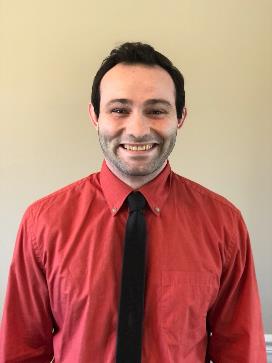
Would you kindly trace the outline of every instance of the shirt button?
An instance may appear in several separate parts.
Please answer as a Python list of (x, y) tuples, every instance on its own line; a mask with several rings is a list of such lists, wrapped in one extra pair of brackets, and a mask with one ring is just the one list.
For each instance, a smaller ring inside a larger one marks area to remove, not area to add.
[(160, 213), (160, 208), (158, 207), (156, 207), (154, 208), (157, 213)]
[(112, 208), (112, 212), (115, 213), (117, 212), (117, 208), (113, 207), (115, 208)]

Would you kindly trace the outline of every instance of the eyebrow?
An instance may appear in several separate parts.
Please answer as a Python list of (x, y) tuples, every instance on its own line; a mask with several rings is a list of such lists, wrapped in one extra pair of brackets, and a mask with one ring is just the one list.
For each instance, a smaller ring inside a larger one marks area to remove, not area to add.
[(144, 102), (145, 105), (151, 105), (162, 104), (169, 107), (172, 107), (171, 103), (168, 101), (164, 99), (150, 99)]
[[(168, 101), (164, 99), (149, 99), (144, 102), (145, 107), (146, 106), (160, 104), (162, 104), (168, 107), (172, 107), (172, 104)], [(113, 99), (108, 102), (107, 105), (108, 106), (112, 105), (113, 104), (119, 103), (125, 105), (132, 105), (133, 103), (131, 100), (123, 98), (116, 98), (118, 99)]]
[(109, 106), (113, 104), (119, 103), (125, 105), (131, 105), (132, 103), (133, 102), (129, 100), (124, 98), (119, 98), (117, 99), (113, 99), (109, 101), (106, 105)]

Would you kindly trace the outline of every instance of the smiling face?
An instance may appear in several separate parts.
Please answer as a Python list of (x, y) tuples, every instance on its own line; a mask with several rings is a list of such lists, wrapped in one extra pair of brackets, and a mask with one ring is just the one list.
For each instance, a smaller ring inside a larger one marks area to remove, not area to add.
[(181, 119), (177, 119), (175, 104), (175, 86), (170, 76), (165, 70), (158, 66), (128, 65), (120, 63), (109, 70), (102, 79), (100, 87), (100, 113), (97, 119), (91, 105), (90, 110), (91, 117), (98, 130), (100, 144), (109, 168), (123, 180), (129, 178), (155, 176), (163, 169), (175, 144), (177, 130), (182, 124), (186, 115), (185, 108)]

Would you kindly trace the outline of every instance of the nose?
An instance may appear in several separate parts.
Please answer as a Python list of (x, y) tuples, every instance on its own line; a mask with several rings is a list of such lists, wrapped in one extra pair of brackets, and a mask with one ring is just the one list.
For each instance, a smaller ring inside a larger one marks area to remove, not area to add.
[(150, 132), (150, 127), (148, 119), (138, 112), (136, 114), (136, 112), (131, 114), (129, 118), (127, 119), (126, 128), (126, 133), (130, 135), (132, 135), (137, 138), (142, 137), (149, 134)]

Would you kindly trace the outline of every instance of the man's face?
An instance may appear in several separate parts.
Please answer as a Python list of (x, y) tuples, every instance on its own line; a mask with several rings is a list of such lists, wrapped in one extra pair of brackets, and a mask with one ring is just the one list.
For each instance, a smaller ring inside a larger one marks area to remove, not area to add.
[(175, 86), (169, 74), (163, 68), (156, 66), (132, 65), (118, 64), (106, 73), (101, 82), (100, 89), (100, 116), (95, 120), (98, 130), (100, 144), (107, 162), (119, 175), (128, 176), (147, 176), (163, 168), (175, 144), (177, 128), (181, 126), (185, 117), (177, 119), (175, 104)]

